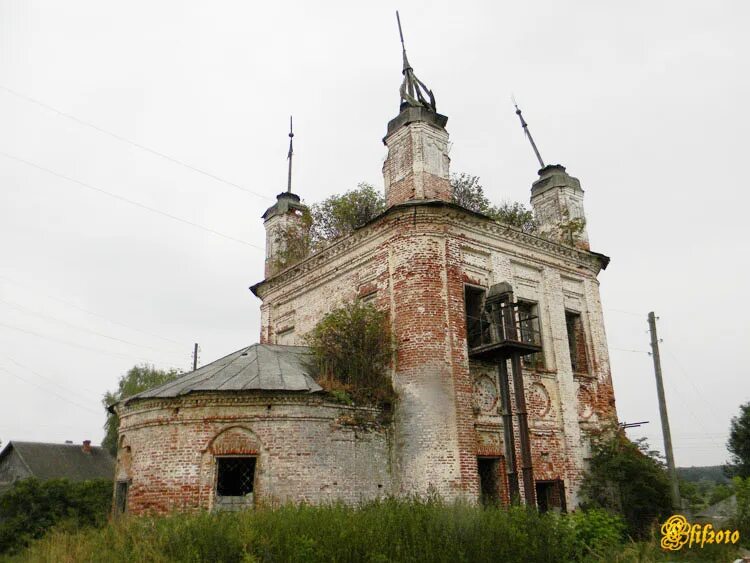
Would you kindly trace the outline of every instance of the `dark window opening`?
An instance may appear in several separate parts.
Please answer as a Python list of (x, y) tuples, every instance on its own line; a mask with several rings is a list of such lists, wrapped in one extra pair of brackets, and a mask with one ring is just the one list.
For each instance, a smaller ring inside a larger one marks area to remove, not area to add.
[[(518, 310), (520, 333), (521, 341), (537, 345), (541, 345), (541, 328), (539, 320), (538, 307), (537, 303), (526, 301), (518, 301)], [(542, 351), (523, 356), (522, 360), (525, 367), (532, 369), (544, 369), (544, 355)]]
[(218, 496), (244, 496), (253, 492), (256, 462), (256, 457), (219, 457), (217, 460), (217, 482), (216, 491)]
[(537, 505), (540, 512), (554, 511), (559, 512), (566, 512), (565, 493), (564, 482), (560, 479), (549, 481), (537, 481), (535, 485), (536, 491)]
[(588, 365), (586, 349), (586, 340), (581, 315), (577, 313), (566, 310), (565, 315), (568, 340), (572, 369), (576, 373), (588, 373)]
[(499, 505), (500, 499), (500, 458), (477, 458), (478, 470), (480, 482), (480, 498), (482, 505), (487, 506)]
[(467, 342), (469, 348), (473, 348), (489, 341), (489, 323), (484, 312), (484, 304), (486, 292), (484, 289), (470, 286), (465, 286), (465, 303), (467, 330)]
[(127, 500), (129, 484), (127, 481), (117, 481), (115, 488), (115, 508), (116, 514), (120, 515), (125, 513), (127, 509)]

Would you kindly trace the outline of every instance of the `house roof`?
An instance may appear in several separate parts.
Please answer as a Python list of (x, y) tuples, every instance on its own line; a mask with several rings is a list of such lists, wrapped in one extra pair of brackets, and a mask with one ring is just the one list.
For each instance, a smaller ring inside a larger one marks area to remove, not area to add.
[(125, 399), (125, 404), (135, 399), (176, 397), (195, 392), (247, 391), (288, 391), (313, 393), (322, 390), (311, 375), (310, 352), (309, 347), (262, 344), (254, 344), (181, 376), (173, 381)]
[(0, 461), (14, 451), (33, 476), (41, 480), (64, 478), (74, 481), (79, 481), (102, 478), (113, 479), (115, 461), (107, 450), (99, 446), (91, 446), (87, 453), (80, 444), (60, 444), (31, 442), (9, 441), (5, 448), (0, 453)]
[(703, 509), (696, 516), (697, 518), (709, 520), (716, 522), (720, 522), (734, 516), (737, 510), (737, 496), (735, 494)]

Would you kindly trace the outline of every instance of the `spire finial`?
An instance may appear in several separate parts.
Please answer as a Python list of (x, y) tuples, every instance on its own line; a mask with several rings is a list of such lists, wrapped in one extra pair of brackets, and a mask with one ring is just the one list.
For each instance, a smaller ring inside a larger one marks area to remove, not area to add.
[[(396, 11), (397, 21), (402, 48), (403, 60), (403, 68), (402, 72), (404, 79), (400, 88), (400, 94), (402, 102), (402, 110), (404, 106), (423, 107), (432, 111), (436, 112), (435, 98), (431, 90), (429, 90), (425, 84), (417, 78), (407, 58), (399, 13), (400, 12)], [(425, 98), (429, 96), (429, 101)]]
[(293, 154), (293, 136), (294, 138), (293, 127), (292, 116), (290, 116), (290, 130), (288, 135), (290, 139), (289, 143), (288, 160), (288, 180), (287, 193), (291, 193), (292, 166)]
[(403, 68), (402, 73), (405, 74), (408, 69), (412, 69), (408, 61), (406, 53), (405, 46), (399, 13), (397, 9), (396, 13), (400, 39), (402, 46), (403, 64)]
[(521, 124), (525, 134), (529, 140), (541, 168), (546, 167), (541, 157), (536, 145), (530, 132), (528, 128), (528, 125), (524, 119), (521, 111), (518, 106), (514, 97), (512, 95), (512, 101), (516, 109), (516, 113), (519, 117)]

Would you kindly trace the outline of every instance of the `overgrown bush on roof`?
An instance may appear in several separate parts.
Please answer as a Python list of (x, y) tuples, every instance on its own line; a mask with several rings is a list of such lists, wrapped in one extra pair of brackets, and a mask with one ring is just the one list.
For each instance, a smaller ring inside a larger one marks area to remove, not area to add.
[(311, 349), (319, 384), (344, 402), (347, 395), (355, 404), (390, 404), (394, 397), (389, 371), (393, 350), (388, 314), (369, 304), (364, 304), (359, 299), (344, 304), (323, 317), (307, 337), (307, 342)]
[(498, 205), (492, 204), (485, 194), (483, 186), (479, 183), (479, 177), (464, 173), (453, 173), (451, 177), (452, 194), (453, 202), (467, 209), (484, 214), (499, 222), (514, 226), (527, 233), (534, 233), (537, 229), (537, 224), (532, 211), (526, 208), (523, 203), (505, 201)]
[(332, 195), (321, 202), (313, 205), (311, 209), (312, 220), (311, 233), (311, 240), (314, 250), (328, 242), (349, 234), (382, 213), (385, 209), (385, 197), (371, 185), (366, 183), (359, 183), (356, 189), (350, 190), (340, 195)]
[(366, 183), (359, 183), (357, 188), (340, 195), (333, 195), (318, 203), (312, 205), (310, 210), (303, 213), (301, 221), (277, 230), (274, 237), (278, 249), (270, 270), (275, 273), (300, 261), (323, 248), (330, 243), (344, 236), (348, 235), (374, 218), (385, 210), (385, 197), (371, 185)]

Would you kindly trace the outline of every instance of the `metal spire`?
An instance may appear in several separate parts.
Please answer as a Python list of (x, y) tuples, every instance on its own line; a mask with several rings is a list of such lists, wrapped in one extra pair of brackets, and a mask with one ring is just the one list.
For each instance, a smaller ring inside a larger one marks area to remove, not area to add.
[[(415, 75), (407, 57), (406, 53), (399, 12), (396, 11), (397, 20), (402, 47), (403, 59), (403, 71), (404, 79), (400, 88), (400, 94), (402, 102), (402, 110), (404, 104), (415, 107), (423, 107), (434, 112), (436, 111), (435, 97), (430, 89), (421, 81)], [(425, 99), (429, 96), (429, 100)]]
[(528, 125), (524, 119), (522, 113), (513, 97), (513, 103), (516, 109), (516, 113), (519, 117), (521, 124), (525, 134), (529, 140), (541, 168), (546, 167), (542, 159), (535, 143), (528, 128)]
[(290, 130), (289, 134), (290, 142), (289, 140), (288, 163), (288, 180), (287, 193), (291, 193), (292, 168), (293, 152), (293, 139), (294, 135), (293, 131), (292, 116), (290, 116)]

